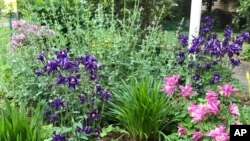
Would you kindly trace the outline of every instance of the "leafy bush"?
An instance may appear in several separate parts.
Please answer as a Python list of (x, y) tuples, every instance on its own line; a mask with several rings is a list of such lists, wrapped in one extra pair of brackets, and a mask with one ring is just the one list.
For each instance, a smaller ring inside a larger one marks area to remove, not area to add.
[(120, 89), (114, 94), (114, 101), (111, 103), (112, 107), (112, 112), (114, 117), (122, 127), (126, 129), (130, 134), (133, 139), (140, 140), (158, 140), (160, 131), (170, 132), (172, 128), (171, 128), (178, 119), (174, 118), (174, 113), (175, 109), (170, 100), (170, 99), (160, 93), (160, 83), (155, 82), (150, 79), (144, 79), (139, 82), (135, 80), (130, 84), (124, 83), (124, 86)]
[[(27, 36), (27, 40), (31, 41), (23, 47), (17, 49), (9, 54), (9, 63), (11, 66), (10, 73), (13, 78), (7, 82), (9, 96), (13, 98), (17, 101), (23, 101), (29, 104), (35, 104), (37, 99), (41, 98), (45, 95), (51, 94), (53, 90), (51, 89), (50, 84), (45, 81), (34, 76), (34, 71), (40, 65), (34, 61), (40, 52), (52, 52), (66, 47), (71, 53), (70, 55), (74, 57), (80, 55), (81, 52), (92, 54), (103, 63), (101, 76), (105, 78), (101, 80), (103, 85), (108, 87), (112, 90), (122, 85), (121, 80), (128, 81), (134, 78), (142, 79), (146, 76), (151, 75), (159, 79), (167, 72), (170, 73), (179, 69), (172, 65), (175, 60), (174, 48), (168, 44), (169, 40), (167, 32), (161, 30), (161, 28), (156, 21), (155, 25), (147, 28), (148, 32), (145, 34), (143, 40), (141, 37), (144, 31), (140, 29), (140, 16), (139, 9), (135, 9), (128, 15), (127, 19), (123, 20), (116, 19), (112, 13), (105, 13), (101, 4), (95, 12), (95, 16), (88, 14), (91, 10), (91, 7), (87, 4), (83, 4), (82, 9), (84, 14), (80, 14), (77, 10), (73, 16), (62, 15), (61, 18), (66, 27), (70, 29), (67, 34), (63, 33), (60, 29), (64, 28), (58, 24), (46, 28), (54, 30), (56, 34), (51, 39), (49, 35), (45, 39)], [(73, 23), (76, 28), (71, 28)]]
[[(196, 96), (200, 94), (194, 91), (191, 85), (187, 84), (178, 86), (180, 77), (179, 75), (172, 75), (174, 76), (164, 77), (165, 82), (163, 87), (163, 91), (165, 91), (168, 96), (173, 98), (173, 100), (177, 100), (181, 103), (187, 103), (184, 109), (176, 112), (183, 113), (177, 116), (186, 117), (179, 123), (178, 127), (178, 134), (173, 134), (168, 137), (177, 140), (187, 140), (191, 138), (194, 140), (208, 139), (212, 138), (217, 141), (225, 141), (229, 140), (229, 132), (228, 134), (229, 125), (236, 124), (236, 125), (241, 124), (239, 121), (239, 117), (240, 113), (238, 108), (236, 104), (236, 98), (234, 95), (237, 90), (234, 86), (229, 83), (225, 84), (221, 86), (218, 86), (218, 90), (214, 91), (210, 90), (206, 91), (206, 94), (198, 97)], [(182, 105), (176, 105), (182, 107)]]
[(41, 133), (43, 132), (42, 127), (43, 116), (41, 113), (41, 108), (39, 105), (36, 109), (34, 113), (29, 116), (26, 113), (26, 109), (23, 105), (19, 108), (15, 107), (11, 107), (9, 103), (6, 103), (6, 108), (3, 110), (1, 110), (0, 117), (0, 140), (5, 141), (24, 141), (22, 140), (31, 141), (41, 141), (47, 138), (42, 138)]

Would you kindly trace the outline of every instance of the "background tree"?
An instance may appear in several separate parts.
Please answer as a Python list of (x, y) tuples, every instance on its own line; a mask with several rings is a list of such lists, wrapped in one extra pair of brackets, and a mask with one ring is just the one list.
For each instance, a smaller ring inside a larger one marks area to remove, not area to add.
[(237, 9), (237, 13), (239, 14), (237, 21), (238, 21), (239, 27), (241, 29), (245, 29), (249, 31), (250, 31), (250, 1), (248, 0), (239, 0), (240, 5)]

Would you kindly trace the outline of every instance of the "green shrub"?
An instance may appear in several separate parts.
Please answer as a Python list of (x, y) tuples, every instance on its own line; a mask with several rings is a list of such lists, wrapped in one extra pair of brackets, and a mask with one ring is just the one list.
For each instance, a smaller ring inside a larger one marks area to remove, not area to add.
[(42, 140), (41, 136), (42, 130), (42, 125), (43, 117), (41, 113), (41, 108), (38, 106), (33, 114), (32, 114), (30, 118), (26, 113), (26, 109), (24, 106), (18, 107), (20, 108), (15, 107), (11, 107), (9, 103), (6, 103), (6, 108), (3, 110), (1, 110), (0, 119), (0, 140), (3, 141), (38, 141)]
[(158, 140), (160, 131), (171, 131), (174, 124), (174, 116), (174, 107), (166, 96), (165, 94), (160, 94), (160, 87), (161, 87), (160, 83), (155, 82), (150, 79), (144, 79), (138, 83), (136, 80), (130, 84), (124, 83), (124, 86), (115, 93), (114, 98), (114, 102), (111, 103), (112, 107), (112, 111), (113, 115), (118, 122), (128, 131), (133, 139), (144, 140)]
[[(75, 57), (81, 55), (82, 51), (93, 55), (103, 63), (102, 69), (103, 85), (111, 88), (111, 92), (114, 88), (114, 90), (122, 84), (120, 80), (129, 81), (135, 78), (141, 79), (149, 75), (159, 79), (167, 73), (169, 74), (179, 69), (173, 65), (175, 58), (174, 48), (168, 42), (172, 39), (167, 37), (169, 34), (161, 29), (157, 22), (152, 26), (147, 28), (147, 34), (145, 34), (143, 40), (141, 37), (144, 31), (140, 29), (140, 9), (136, 9), (132, 10), (126, 20), (122, 20), (116, 19), (112, 13), (104, 13), (103, 5), (99, 5), (94, 17), (90, 14), (91, 8), (88, 4), (82, 5), (83, 14), (81, 14), (77, 10), (73, 16), (67, 17), (64, 13), (61, 17), (62, 21), (69, 30), (66, 34), (60, 30), (64, 27), (59, 24), (52, 25), (48, 28), (55, 30), (56, 34), (54, 38), (38, 39), (31, 38), (29, 43), (8, 54), (8, 64), (10, 64), (10, 75), (13, 79), (8, 80), (5, 87), (9, 90), (8, 95), (18, 102), (23, 101), (30, 104), (32, 103), (36, 103), (37, 99), (42, 99), (51, 94), (53, 90), (47, 79), (39, 78), (35, 77), (34, 72), (37, 67), (38, 69), (38, 63), (34, 63), (34, 61), (41, 51), (52, 52), (63, 48), (67, 48), (71, 52), (70, 56)], [(71, 24), (74, 24), (76, 28), (72, 28)], [(53, 12), (49, 14), (53, 17)], [(82, 23), (86, 23), (83, 27)]]

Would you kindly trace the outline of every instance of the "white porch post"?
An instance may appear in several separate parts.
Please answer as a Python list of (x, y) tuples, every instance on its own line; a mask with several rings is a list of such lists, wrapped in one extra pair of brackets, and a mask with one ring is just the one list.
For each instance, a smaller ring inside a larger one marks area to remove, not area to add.
[(200, 23), (201, 16), (202, 0), (192, 0), (191, 9), (190, 21), (189, 32), (189, 48), (191, 47), (191, 43), (192, 43), (193, 36), (196, 37), (199, 35)]

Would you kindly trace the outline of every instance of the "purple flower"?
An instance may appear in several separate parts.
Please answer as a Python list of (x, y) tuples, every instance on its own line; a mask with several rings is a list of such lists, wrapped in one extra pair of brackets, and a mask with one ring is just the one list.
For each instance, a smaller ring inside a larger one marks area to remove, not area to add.
[(66, 58), (68, 55), (68, 51), (66, 50), (59, 50), (61, 51), (56, 51), (55, 53), (57, 57), (57, 59), (59, 59)]
[(84, 65), (86, 70), (88, 71), (90, 76), (90, 80), (96, 80), (97, 78), (97, 72), (99, 68), (99, 64), (95, 58), (94, 56), (87, 54), (83, 56), (77, 58), (78, 63), (80, 63)]
[(66, 139), (65, 135), (58, 133), (58, 134), (54, 132), (52, 136), (52, 141), (66, 141)]
[(241, 34), (245, 43), (246, 42), (250, 39), (250, 33), (248, 32), (244, 32)]
[(210, 63), (206, 63), (205, 68), (206, 70), (210, 70), (212, 68)]
[(193, 87), (196, 89), (200, 89), (204, 86), (201, 84), (193, 84)]
[(210, 34), (209, 38), (212, 39), (217, 39), (218, 37), (218, 36), (215, 32), (214, 34)]
[(59, 110), (62, 106), (63, 108), (63, 99), (61, 98), (58, 98), (54, 99), (54, 100), (50, 102), (50, 105), (56, 109), (57, 110)]
[(194, 54), (199, 52), (200, 50), (201, 43), (205, 42), (203, 40), (204, 38), (197, 37), (199, 38), (195, 38), (192, 40), (192, 44), (190, 48), (189, 49), (189, 53)]
[(64, 69), (73, 71), (77, 72), (79, 70), (78, 65), (76, 62), (70, 61), (65, 62), (65, 65), (63, 67)]
[(79, 96), (80, 104), (83, 104), (85, 102), (86, 98), (85, 94), (84, 93), (80, 95)]
[(210, 78), (210, 83), (212, 83), (212, 84), (220, 81), (221, 79), (221, 75), (218, 73), (214, 73), (211, 79)]
[(201, 24), (200, 31), (202, 35), (205, 35), (211, 31), (212, 31), (213, 27), (214, 20), (212, 18), (208, 16), (204, 17), (202, 17), (201, 20)]
[(82, 128), (78, 127), (77, 126), (77, 130), (76, 128), (77, 132), (82, 133), (80, 132), (85, 132), (86, 134), (90, 134), (92, 131), (92, 127), (90, 126), (84, 126), (84, 124)]
[(228, 27), (224, 30), (223, 36), (224, 35), (225, 38), (230, 39), (232, 34), (233, 33), (232, 28)]
[(112, 98), (112, 94), (110, 92), (106, 91), (104, 92), (103, 92), (101, 96), (102, 100), (107, 101), (111, 98)]
[(44, 114), (45, 117), (49, 117), (50, 113), (51, 115), (51, 110), (50, 109), (46, 109), (43, 114)]
[(239, 44), (235, 43), (233, 43), (229, 46), (228, 55), (230, 58), (234, 55), (234, 54), (239, 55), (239, 53), (242, 49), (242, 48)]
[(237, 45), (242, 46), (244, 41), (243, 37), (241, 35), (237, 35), (235, 40), (234, 43), (239, 44)]
[(87, 134), (91, 133), (92, 129), (92, 127), (90, 126), (84, 126), (83, 129), (83, 131)]
[(239, 59), (237, 60), (233, 59), (229, 60), (231, 61), (232, 67), (239, 66), (240, 64), (240, 60)]
[(42, 54), (38, 54), (40, 55), (36, 58), (39, 60), (43, 62), (44, 62), (45, 58), (45, 53), (40, 53)]
[(35, 70), (35, 74), (38, 76), (44, 75), (42, 74), (45, 73), (41, 70)]
[(66, 81), (66, 77), (64, 77), (64, 76), (60, 74), (59, 76), (58, 74), (57, 80), (57, 84), (66, 84), (67, 80)]
[(50, 118), (52, 122), (54, 122), (58, 120), (59, 119), (59, 115), (57, 114), (53, 114), (49, 116), (51, 117)]
[(181, 34), (181, 36), (180, 34), (178, 38), (180, 43), (183, 47), (184, 47), (188, 45), (188, 36), (183, 34)]
[(54, 72), (58, 69), (58, 65), (59, 65), (57, 60), (49, 60), (45, 66), (44, 68), (45, 72), (47, 72), (49, 74)]
[(102, 94), (103, 93), (103, 89), (101, 85), (97, 85), (96, 88), (97, 95), (98, 94)]
[(193, 79), (196, 81), (198, 81), (200, 79), (200, 75), (196, 73), (193, 75)]
[(188, 68), (193, 68), (195, 64), (194, 61), (190, 61), (188, 65)]
[(177, 56), (177, 63), (181, 65), (184, 63), (185, 59), (185, 53), (183, 52), (179, 52)]
[(76, 85), (80, 84), (79, 83), (80, 75), (78, 74), (75, 76), (70, 75), (67, 77), (67, 81), (70, 89), (75, 89)]
[(97, 110), (96, 109), (94, 110), (93, 111), (88, 113), (88, 119), (93, 120), (91, 121), (97, 120), (101, 118), (101, 115), (97, 113)]

